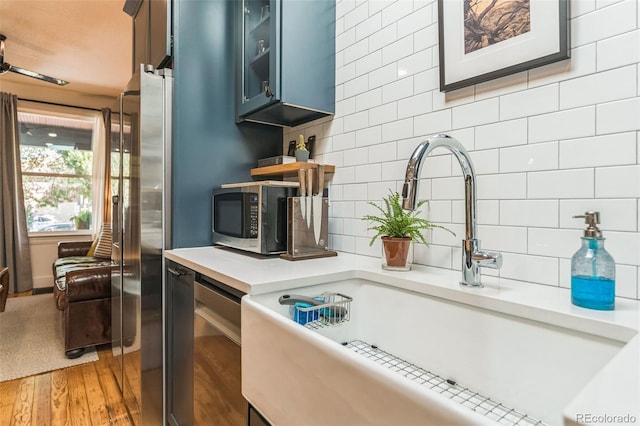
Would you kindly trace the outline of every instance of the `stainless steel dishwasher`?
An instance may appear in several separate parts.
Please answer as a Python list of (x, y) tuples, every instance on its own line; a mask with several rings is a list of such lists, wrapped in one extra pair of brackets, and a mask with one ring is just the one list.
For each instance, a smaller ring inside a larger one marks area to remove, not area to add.
[(247, 403), (241, 393), (241, 374), (240, 323), (241, 325), (240, 299), (244, 293), (208, 277), (197, 274), (194, 286), (194, 333), (193, 370), (194, 374), (193, 401), (194, 425), (228, 425), (238, 426), (247, 424)]
[(241, 393), (240, 308), (240, 298), (245, 294), (215, 280), (169, 261), (168, 273), (169, 281), (168, 319), (169, 323), (168, 344), (167, 420), (171, 426), (214, 425), (243, 426), (247, 424), (248, 405)]

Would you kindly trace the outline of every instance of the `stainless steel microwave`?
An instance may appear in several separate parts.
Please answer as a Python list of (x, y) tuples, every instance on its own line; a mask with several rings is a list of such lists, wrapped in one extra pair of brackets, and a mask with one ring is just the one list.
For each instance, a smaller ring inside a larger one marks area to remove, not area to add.
[(287, 252), (287, 197), (296, 196), (298, 182), (265, 181), (223, 185), (219, 189), (214, 190), (212, 200), (212, 223), (213, 243), (260, 254), (273, 254)]

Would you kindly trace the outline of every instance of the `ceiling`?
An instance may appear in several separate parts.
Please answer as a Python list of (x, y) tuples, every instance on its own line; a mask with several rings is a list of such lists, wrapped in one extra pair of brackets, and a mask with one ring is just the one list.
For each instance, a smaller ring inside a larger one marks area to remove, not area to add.
[(74, 94), (106, 96), (116, 97), (124, 88), (131, 76), (132, 48), (132, 18), (123, 12), (124, 0), (0, 0), (0, 33), (5, 35), (5, 61), (12, 65), (68, 81), (68, 85), (62, 87), (10, 72), (0, 76), (0, 88), (14, 84), (27, 85), (31, 88), (64, 91)]

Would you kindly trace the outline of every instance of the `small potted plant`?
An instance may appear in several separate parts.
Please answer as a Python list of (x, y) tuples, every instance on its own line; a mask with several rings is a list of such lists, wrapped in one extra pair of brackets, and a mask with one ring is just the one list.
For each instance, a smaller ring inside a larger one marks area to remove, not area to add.
[(89, 228), (91, 221), (91, 213), (90, 211), (86, 209), (82, 209), (77, 215), (71, 218), (75, 223), (76, 229), (89, 229)]
[(309, 158), (309, 154), (310, 154), (306, 147), (304, 139), (304, 137), (302, 134), (298, 136), (298, 141), (296, 147), (295, 153), (296, 161), (299, 162), (307, 162)]
[(372, 202), (368, 203), (380, 211), (381, 215), (366, 215), (361, 219), (374, 223), (368, 229), (377, 231), (370, 241), (370, 247), (379, 236), (382, 241), (385, 260), (383, 264), (384, 269), (405, 270), (410, 270), (407, 260), (412, 241), (417, 240), (428, 246), (428, 243), (423, 235), (423, 231), (435, 228), (443, 229), (455, 235), (452, 231), (445, 227), (434, 224), (428, 220), (417, 217), (421, 212), (417, 209), (428, 201), (424, 199), (418, 203), (415, 210), (404, 210), (401, 205), (399, 193), (390, 191), (390, 195), (383, 198), (384, 208)]

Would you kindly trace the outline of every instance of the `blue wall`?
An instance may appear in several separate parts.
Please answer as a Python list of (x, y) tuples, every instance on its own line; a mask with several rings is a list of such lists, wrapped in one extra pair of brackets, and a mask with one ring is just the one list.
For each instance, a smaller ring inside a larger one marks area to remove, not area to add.
[(236, 59), (238, 39), (236, 35), (240, 2), (233, 0), (174, 0), (174, 65), (173, 150), (172, 227), (174, 248), (211, 245), (211, 194), (213, 189), (225, 183), (251, 181), (250, 169), (256, 167), (257, 159), (282, 154), (282, 128), (250, 123), (235, 124), (235, 110), (237, 74), (236, 69)]

